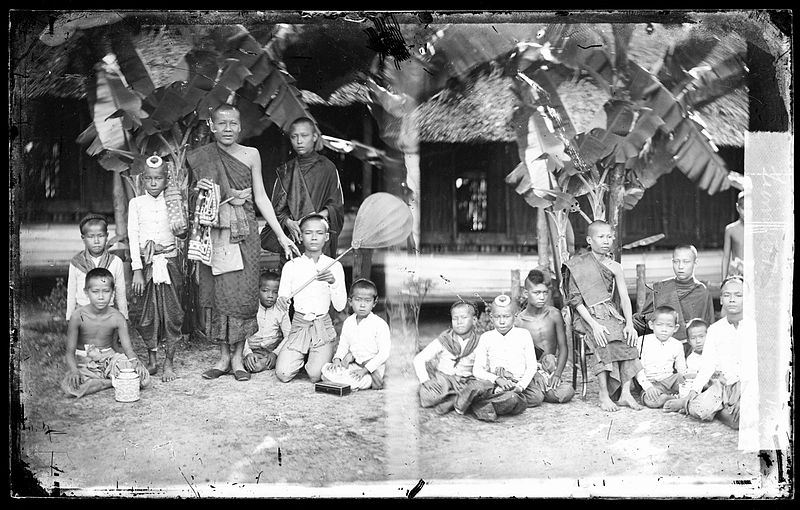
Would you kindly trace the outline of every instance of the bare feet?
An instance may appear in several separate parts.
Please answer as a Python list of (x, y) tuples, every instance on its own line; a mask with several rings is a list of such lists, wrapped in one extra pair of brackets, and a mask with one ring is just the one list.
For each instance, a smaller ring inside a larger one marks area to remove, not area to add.
[(164, 366), (164, 371), (161, 378), (162, 382), (169, 382), (174, 380), (178, 377), (174, 371), (172, 362), (166, 359)]
[(148, 358), (147, 369), (150, 375), (154, 375), (158, 372), (157, 357), (157, 351), (149, 350), (148, 353)]
[(678, 412), (682, 411), (685, 407), (686, 403), (686, 397), (682, 398), (677, 398), (669, 400), (663, 404), (663, 408), (665, 412)]
[(615, 412), (619, 410), (618, 406), (606, 395), (601, 394), (600, 399), (600, 406), (602, 410), (609, 412)]
[(637, 402), (633, 396), (629, 393), (622, 392), (622, 393), (618, 401), (618, 405), (629, 407), (637, 411), (642, 409), (642, 406)]

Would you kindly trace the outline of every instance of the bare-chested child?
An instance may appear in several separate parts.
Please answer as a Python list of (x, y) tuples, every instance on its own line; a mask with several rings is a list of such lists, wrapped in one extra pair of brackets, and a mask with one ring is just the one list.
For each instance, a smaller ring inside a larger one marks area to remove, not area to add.
[(545, 282), (545, 275), (540, 271), (535, 269), (530, 271), (525, 281), (523, 294), (527, 300), (527, 305), (516, 317), (516, 326), (525, 329), (530, 333), (533, 340), (537, 359), (541, 361), (545, 355), (557, 356), (557, 361), (554, 368), (545, 382), (544, 374), (538, 373), (533, 379), (541, 384), (545, 402), (558, 403), (566, 403), (574, 397), (574, 389), (570, 383), (561, 379), (568, 356), (568, 350), (563, 317), (558, 309), (547, 304), (550, 289)]
[(722, 266), (722, 278), (723, 282), (729, 275), (743, 275), (744, 223), (744, 192), (740, 192), (737, 198), (736, 209), (739, 216), (738, 220), (727, 225), (725, 229), (723, 249)]
[[(114, 296), (114, 280), (110, 270), (103, 268), (94, 268), (87, 273), (85, 281), (85, 291), (90, 303), (79, 307), (73, 312), (68, 327), (65, 360), (68, 370), (61, 382), (61, 388), (69, 395), (79, 397), (112, 387), (111, 377), (119, 374), (121, 368), (135, 368), (139, 376), (142, 389), (148, 385), (150, 375), (146, 367), (138, 358), (133, 350), (124, 316), (117, 310), (110, 306)], [(115, 335), (118, 336), (123, 352), (118, 352), (113, 349)]]
[(604, 221), (598, 220), (589, 225), (586, 239), (591, 251), (573, 257), (565, 263), (565, 278), (568, 293), (567, 301), (575, 310), (575, 330), (585, 334), (585, 340), (590, 347), (596, 359), (594, 371), (598, 378), (600, 406), (604, 411), (617, 411), (618, 408), (613, 399), (617, 391), (621, 390), (617, 403), (638, 410), (642, 408), (630, 392), (632, 380), (642, 368), (636, 343), (637, 335), (632, 319), (632, 308), (625, 281), (622, 266), (608, 255), (615, 237), (611, 226)]

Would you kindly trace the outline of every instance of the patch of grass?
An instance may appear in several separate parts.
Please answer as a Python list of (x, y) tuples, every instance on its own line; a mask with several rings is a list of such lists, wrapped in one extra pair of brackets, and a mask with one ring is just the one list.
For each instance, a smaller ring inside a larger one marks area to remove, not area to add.
[[(56, 283), (49, 295), (37, 300), (42, 310), (48, 317), (46, 325), (42, 328), (46, 331), (49, 330), (58, 332), (61, 327), (66, 328), (65, 319), (67, 304), (67, 290), (64, 282), (64, 278), (56, 278)], [(37, 326), (41, 327), (38, 323)]]

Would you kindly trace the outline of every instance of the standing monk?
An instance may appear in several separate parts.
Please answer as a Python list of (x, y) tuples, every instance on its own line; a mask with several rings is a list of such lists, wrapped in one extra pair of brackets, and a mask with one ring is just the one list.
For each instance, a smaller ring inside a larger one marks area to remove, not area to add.
[(192, 151), (187, 156), (197, 190), (218, 192), (220, 205), (211, 231), (212, 251), (212, 265), (198, 264), (200, 291), (200, 307), (211, 309), (211, 337), (220, 343), (220, 359), (216, 365), (202, 374), (205, 379), (214, 379), (232, 371), (237, 380), (250, 379), (242, 360), (243, 341), (257, 332), (258, 288), (260, 248), (260, 239), (253, 204), (257, 206), (269, 226), (274, 230), (288, 258), (299, 252), (293, 242), (283, 233), (265, 191), (261, 171), (260, 153), (256, 148), (240, 145), (237, 140), (241, 132), (240, 113), (234, 106), (223, 104), (212, 113), (210, 125), (215, 141)]
[(299, 220), (311, 213), (317, 213), (323, 216), (328, 223), (330, 238), (322, 253), (336, 259), (337, 253), (338, 236), (341, 232), (344, 220), (343, 195), (338, 173), (334, 164), (326, 157), (316, 152), (315, 147), (319, 136), (313, 121), (306, 117), (301, 117), (291, 124), (288, 131), (292, 146), (297, 156), (276, 169), (277, 176), (272, 195), (272, 202), (275, 206), (275, 212), (279, 223), (296, 243), (301, 243)]

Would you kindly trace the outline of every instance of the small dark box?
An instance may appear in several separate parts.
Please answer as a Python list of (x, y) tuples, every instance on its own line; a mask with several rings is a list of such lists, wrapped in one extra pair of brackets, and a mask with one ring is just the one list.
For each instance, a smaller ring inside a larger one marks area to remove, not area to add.
[(318, 392), (334, 394), (339, 396), (343, 396), (351, 393), (351, 389), (350, 385), (330, 382), (319, 382), (315, 384), (315, 391)]

